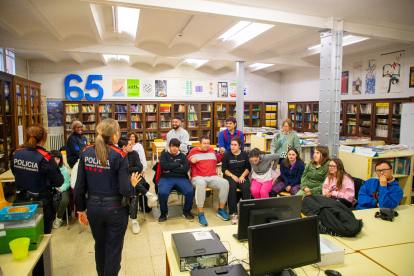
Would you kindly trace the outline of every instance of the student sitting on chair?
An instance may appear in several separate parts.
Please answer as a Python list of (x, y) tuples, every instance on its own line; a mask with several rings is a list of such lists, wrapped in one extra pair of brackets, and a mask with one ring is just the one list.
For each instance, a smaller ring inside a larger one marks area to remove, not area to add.
[(203, 208), (206, 195), (206, 187), (219, 190), (219, 198), (220, 204), (217, 216), (224, 220), (230, 220), (225, 210), (229, 189), (229, 185), (228, 181), (218, 176), (217, 175), (217, 163), (221, 161), (223, 157), (223, 153), (217, 154), (214, 149), (210, 145), (210, 138), (207, 136), (201, 136), (200, 141), (200, 146), (192, 149), (188, 155), (188, 159), (190, 162), (192, 178), (191, 183), (196, 190), (196, 202), (198, 210), (198, 215), (200, 226), (207, 226), (208, 224), (203, 211)]
[(70, 174), (68, 170), (64, 165), (62, 155), (60, 151), (56, 150), (51, 150), (51, 154), (54, 158), (64, 178), (64, 182), (62, 186), (56, 189), (62, 193), (62, 198), (59, 204), (58, 212), (57, 213), (56, 218), (53, 224), (53, 228), (58, 228), (60, 227), (62, 222), (63, 216), (69, 203), (70, 191)]
[(218, 143), (220, 152), (225, 152), (230, 151), (231, 138), (235, 137), (239, 137), (242, 141), (241, 151), (242, 150), (244, 150), (244, 135), (242, 131), (236, 129), (237, 123), (236, 118), (231, 116), (226, 119), (226, 125), (227, 129), (220, 132), (218, 136)]
[(169, 143), (169, 148), (161, 153), (160, 160), (161, 175), (158, 184), (158, 194), (161, 213), (159, 219), (159, 223), (162, 223), (166, 221), (168, 216), (168, 198), (172, 190), (174, 189), (180, 192), (185, 197), (185, 201), (183, 211), (183, 217), (192, 222), (194, 218), (191, 212), (194, 195), (194, 191), (189, 181), (188, 175), (189, 167), (189, 162), (186, 155), (180, 151), (180, 141), (176, 138), (172, 138)]
[(237, 188), (240, 188), (242, 195), (242, 199), (250, 199), (250, 186), (249, 181), (245, 179), (248, 175), (251, 169), (248, 154), (241, 149), (242, 144), (242, 140), (237, 136), (232, 138), (231, 143), (231, 150), (226, 152), (223, 157), (222, 162), (222, 170), (224, 177), (229, 183), (229, 193), (228, 198), (229, 212), (232, 216), (232, 224), (236, 224), (238, 220), (237, 203)]
[(283, 191), (290, 193), (291, 195), (295, 195), (300, 189), (301, 178), (303, 174), (305, 167), (304, 162), (299, 158), (298, 152), (296, 148), (290, 148), (287, 152), (287, 158), (280, 164), (281, 182), (278, 182), (273, 186), (272, 191), (278, 194)]
[[(279, 162), (279, 154), (266, 154), (255, 147), (254, 149), (250, 151), (249, 155), (252, 171), (252, 176), (251, 193), (255, 199), (262, 198), (268, 198), (269, 194), (273, 187), (272, 170), (276, 169)], [(270, 166), (273, 161), (273, 167)]]
[[(132, 149), (132, 145), (130, 139), (126, 137), (121, 137), (118, 141), (118, 146), (127, 154), (128, 162), (128, 166), (127, 171), (129, 176), (136, 172), (140, 174), (143, 168), (139, 157), (138, 153)], [(150, 203), (156, 202), (158, 198), (150, 192), (142, 185), (141, 180), (135, 187), (136, 197), (140, 194), (147, 196)], [(132, 217), (131, 215), (132, 223), (132, 232), (137, 235), (140, 231), (140, 227), (136, 216)]]
[(188, 151), (187, 146), (188, 146), (189, 140), (189, 135), (187, 131), (185, 129), (181, 128), (182, 119), (178, 116), (174, 116), (172, 120), (172, 129), (167, 134), (166, 150), (167, 150), (170, 144), (170, 140), (174, 138), (178, 139), (180, 142), (180, 146), (179, 151), (187, 155)]
[(385, 159), (379, 159), (375, 166), (375, 170), (377, 174), (377, 178), (372, 178), (366, 181), (359, 191), (358, 202), (358, 206), (355, 208), (359, 210), (374, 208), (396, 208), (402, 200), (403, 196), (403, 191), (400, 187), (398, 181), (394, 179), (392, 175), (393, 173), (392, 167), (389, 161)]
[(296, 193), (303, 196), (310, 195), (322, 195), (322, 187), (328, 172), (329, 158), (329, 149), (324, 146), (316, 146), (314, 152), (313, 158), (310, 162), (306, 164), (304, 172), (301, 179), (301, 189)]
[(345, 172), (343, 164), (341, 160), (337, 158), (332, 158), (329, 164), (329, 171), (325, 180), (322, 190), (322, 194), (327, 197), (330, 197), (336, 199), (348, 207), (352, 207), (353, 202), (355, 197), (355, 191), (354, 182), (350, 176)]

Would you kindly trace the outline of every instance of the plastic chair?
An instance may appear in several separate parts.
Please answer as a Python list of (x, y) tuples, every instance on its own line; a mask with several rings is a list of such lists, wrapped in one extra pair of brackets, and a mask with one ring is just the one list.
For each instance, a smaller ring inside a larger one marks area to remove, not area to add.
[(1, 185), (0, 192), (0, 210), (5, 207), (9, 207), (12, 206), (13, 203), (11, 203), (7, 202), (4, 195), (3, 186), (0, 180), (0, 187)]
[(200, 146), (200, 145), (199, 141), (198, 143), (193, 143), (192, 146), (196, 147)]
[(218, 148), (217, 147), (216, 145), (210, 145), (210, 147), (214, 148)]
[(288, 192), (285, 192), (283, 191), (278, 194), (281, 196), (290, 196), (292, 195)]
[(157, 154), (157, 163), (158, 161), (158, 156), (160, 156), (162, 151), (165, 149), (163, 149), (157, 148), (154, 143), (157, 142), (163, 142), (163, 139), (154, 139), (153, 143), (152, 144), (152, 153), (151, 151), (152, 157), (151, 162), (151, 166), (153, 166), (154, 160), (154, 155), (155, 157), (154, 153), (156, 150)]

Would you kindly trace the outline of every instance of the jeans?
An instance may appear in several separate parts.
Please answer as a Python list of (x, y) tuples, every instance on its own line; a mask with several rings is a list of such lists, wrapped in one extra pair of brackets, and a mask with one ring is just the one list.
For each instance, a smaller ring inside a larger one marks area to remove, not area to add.
[(183, 211), (190, 211), (192, 208), (194, 196), (194, 191), (188, 179), (184, 178), (166, 177), (168, 178), (160, 178), (158, 184), (158, 195), (160, 207), (161, 212), (168, 212), (168, 198), (172, 190), (174, 189), (180, 192), (185, 197), (185, 201)]

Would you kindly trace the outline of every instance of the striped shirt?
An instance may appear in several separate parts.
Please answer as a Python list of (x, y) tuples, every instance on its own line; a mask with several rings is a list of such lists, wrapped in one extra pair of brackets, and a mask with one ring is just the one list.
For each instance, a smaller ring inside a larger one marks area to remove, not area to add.
[[(217, 175), (217, 163), (221, 162), (223, 155), (221, 154), (217, 154), (214, 149), (210, 147), (207, 151), (203, 151), (198, 148), (200, 147), (194, 147), (188, 155), (188, 159), (190, 163), (191, 171), (191, 177), (204, 176), (212, 176)], [(194, 164), (191, 161), (192, 158), (197, 158), (198, 162)]]

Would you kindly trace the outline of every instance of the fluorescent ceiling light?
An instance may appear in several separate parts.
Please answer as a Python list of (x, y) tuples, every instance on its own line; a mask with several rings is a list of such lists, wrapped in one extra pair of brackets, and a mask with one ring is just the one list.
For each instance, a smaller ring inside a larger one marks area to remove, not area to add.
[(130, 35), (134, 38), (135, 38), (138, 26), (139, 15), (140, 13), (140, 9), (136, 9), (123, 7), (119, 7), (113, 6), (112, 9), (113, 15), (113, 19), (114, 31), (120, 33), (126, 33)]
[[(349, 35), (344, 37), (343, 38), (343, 46), (345, 46), (349, 45), (363, 41), (367, 40), (370, 38), (355, 36)], [(308, 50), (316, 49), (322, 45), (319, 44), (308, 48)]]
[(106, 62), (107, 62), (112, 59), (117, 60), (125, 60), (128, 64), (129, 62), (130, 57), (126, 55), (111, 55), (103, 54), (103, 56)]
[(210, 60), (191, 59), (186, 59), (184, 62), (188, 64), (196, 65), (194, 66), (197, 67), (197, 68), (201, 66)]
[(251, 68), (255, 68), (253, 69), (258, 70), (265, 68), (275, 65), (276, 64), (271, 64), (259, 63), (255, 63), (248, 66)]
[(235, 26), (218, 38), (223, 40), (223, 42), (228, 41), (233, 42), (233, 47), (236, 47), (250, 40), (271, 28), (275, 26), (274, 25), (258, 23), (254, 23), (247, 21), (241, 21), (235, 25)]

